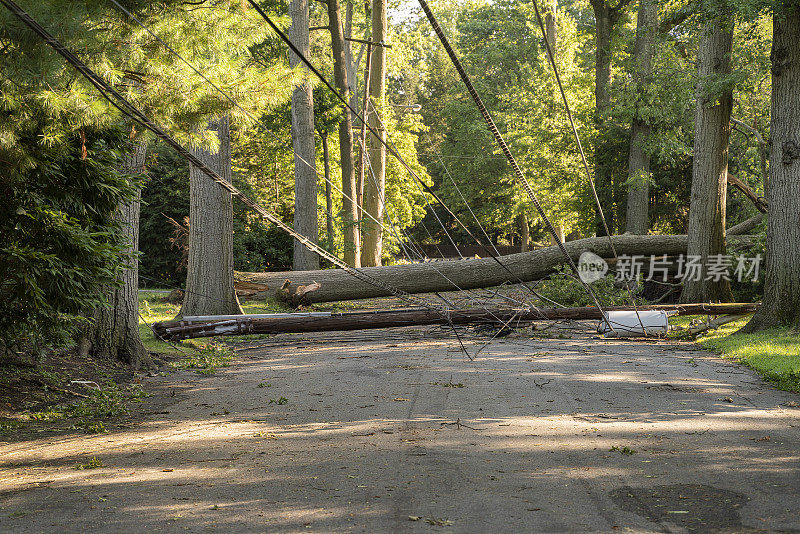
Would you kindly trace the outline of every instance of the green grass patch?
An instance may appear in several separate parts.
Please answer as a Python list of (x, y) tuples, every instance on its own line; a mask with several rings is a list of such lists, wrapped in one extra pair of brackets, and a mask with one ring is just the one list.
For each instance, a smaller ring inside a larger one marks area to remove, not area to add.
[(167, 343), (157, 338), (153, 333), (149, 326), (156, 322), (171, 321), (176, 317), (180, 310), (180, 305), (167, 302), (165, 293), (143, 291), (139, 293), (139, 331), (141, 340), (148, 351), (173, 356), (178, 356), (193, 352), (195, 347), (192, 342)]
[(221, 367), (227, 367), (233, 356), (231, 349), (225, 345), (215, 341), (208, 343), (194, 353), (188, 356), (181, 361), (175, 364), (178, 368), (191, 369), (200, 374), (208, 375), (213, 374)]
[(76, 465), (75, 469), (79, 470), (83, 470), (94, 469), (104, 467), (102, 460), (94, 456), (85, 463)]
[(779, 389), (800, 393), (800, 334), (788, 328), (778, 328), (752, 334), (736, 334), (735, 332), (747, 323), (747, 318), (723, 326), (698, 340), (699, 344), (704, 348), (721, 353), (724, 357), (741, 363), (751, 368)]

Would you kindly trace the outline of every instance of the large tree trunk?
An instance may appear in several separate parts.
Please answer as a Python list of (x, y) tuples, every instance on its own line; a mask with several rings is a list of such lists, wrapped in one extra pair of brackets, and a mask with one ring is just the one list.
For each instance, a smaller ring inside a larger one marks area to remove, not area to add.
[[(190, 164), (190, 212), (189, 253), (185, 296), (181, 310), (181, 315), (237, 314), (242, 313), (233, 285), (233, 211), (231, 194), (214, 182), (202, 171)], [(219, 139), (219, 150), (215, 153), (199, 148), (191, 150), (194, 155), (228, 182), (232, 179), (229, 118), (224, 116), (216, 126)]]
[[(315, 242), (318, 241), (316, 158), (315, 150), (313, 97), (311, 83), (307, 80), (294, 88), (291, 101), (292, 134), (294, 151), (295, 187), (295, 199), (294, 230)], [(303, 55), (309, 56), (309, 9), (308, 0), (291, 0), (289, 4), (289, 12), (292, 22), (288, 36)], [(294, 242), (293, 265), (294, 270), (319, 269), (319, 257), (296, 240)], [(293, 53), (289, 52), (290, 67), (295, 68), (301, 60)]]
[[(102, 307), (95, 311), (94, 322), (88, 329), (80, 343), (80, 352), (91, 354), (94, 358), (119, 360), (137, 368), (150, 364), (151, 360), (141, 341), (138, 328), (139, 323), (138, 308), (138, 258), (132, 257), (128, 266), (122, 273), (122, 286), (108, 290), (108, 307)], [(133, 255), (138, 251), (139, 232), (140, 190), (136, 198), (119, 206), (118, 215), (129, 241), (128, 251)], [(128, 173), (143, 173), (146, 155), (146, 143), (139, 143), (135, 149), (133, 154), (124, 161), (123, 170)]]
[(634, 47), (634, 82), (636, 86), (637, 101), (631, 127), (628, 173), (628, 189), (626, 223), (626, 232), (634, 234), (646, 234), (649, 228), (648, 219), (650, 168), (650, 158), (643, 146), (650, 134), (650, 127), (639, 113), (639, 106), (644, 104), (644, 96), (652, 71), (653, 43), (658, 23), (658, 6), (655, 0), (641, 0), (638, 14), (637, 29)]
[(771, 122), (770, 133), (771, 144), (769, 186), (767, 196), (769, 207), (767, 237), (767, 264), (764, 294), (762, 306), (744, 330), (750, 332), (772, 327), (787, 325), (800, 330), (800, 246), (800, 160), (800, 133), (797, 128), (800, 123), (800, 8), (795, 2), (790, 5), (779, 3), (775, 13), (773, 25)]
[[(371, 135), (369, 160), (372, 171), (364, 183), (364, 192), (363, 209), (375, 219), (366, 218), (362, 219), (362, 247), (361, 262), (363, 266), (381, 266), (382, 246), (382, 229), (375, 221), (383, 221), (386, 159), (386, 151), (382, 141), (386, 140), (386, 133), (380, 122), (384, 106), (385, 80), (385, 63), (386, 51), (383, 46), (376, 46), (372, 53), (371, 64), (371, 77), (369, 89), (371, 104), (375, 108), (369, 117), (369, 125), (379, 134), (380, 140)], [(387, 12), (386, 0), (372, 0), (372, 40), (381, 44), (386, 40)]]
[[(463, 289), (471, 289), (496, 286), (505, 283), (515, 283), (540, 279), (564, 265), (564, 257), (559, 247), (552, 246), (524, 253), (519, 253), (500, 257), (505, 269), (491, 258), (456, 260), (381, 267), (361, 268), (363, 272), (383, 283), (410, 293), (425, 293), (457, 290), (454, 283)], [(318, 271), (263, 273), (237, 273), (237, 280), (269, 285), (269, 295), (279, 298), (279, 291), (285, 280), (289, 279), (292, 284), (289, 289), (319, 281), (321, 287), (305, 296), (311, 302), (324, 302), (389, 296), (387, 291), (358, 280), (339, 268)], [(662, 235), (637, 236), (624, 235), (614, 237), (614, 244), (619, 255), (642, 255), (649, 261), (651, 254), (656, 256), (686, 254), (687, 235), (666, 236)], [(573, 260), (577, 261), (582, 251), (590, 251), (604, 258), (613, 257), (607, 236), (571, 241), (564, 243)]]
[(707, 82), (730, 73), (733, 34), (732, 23), (715, 21), (711, 22), (700, 41), (698, 55), (698, 76), (692, 184), (688, 228), (689, 242), (686, 255), (698, 257), (703, 268), (698, 280), (687, 280), (681, 297), (683, 302), (731, 301), (732, 295), (729, 282), (723, 278), (717, 281), (706, 280), (709, 257), (725, 253), (725, 227), (728, 151), (732, 97), (731, 91), (709, 97), (707, 93)]
[[(352, 117), (350, 111), (345, 109), (339, 125), (340, 159), (340, 165), (342, 173), (342, 186), (343, 196), (342, 219), (344, 239), (344, 261), (349, 265), (359, 267), (359, 234), (355, 223), (358, 219), (358, 208), (355, 201), (356, 197), (356, 179), (354, 167), (354, 162)], [(345, 100), (350, 100), (350, 89), (348, 77), (346, 48), (342, 29), (340, 5), (338, 0), (328, 0), (327, 5), (334, 63), (334, 76), (337, 89)]]

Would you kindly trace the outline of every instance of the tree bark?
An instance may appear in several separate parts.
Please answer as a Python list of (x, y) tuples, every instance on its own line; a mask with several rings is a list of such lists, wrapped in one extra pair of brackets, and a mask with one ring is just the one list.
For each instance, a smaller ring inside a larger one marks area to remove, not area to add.
[(556, 22), (557, 0), (553, 0), (547, 8), (545, 16), (545, 33), (552, 52), (554, 57), (557, 57), (557, 26)]
[(653, 43), (657, 26), (658, 5), (655, 0), (640, 0), (634, 49), (634, 80), (637, 98), (631, 128), (628, 174), (628, 189), (626, 223), (626, 232), (634, 234), (647, 234), (649, 226), (648, 221), (650, 170), (650, 158), (643, 148), (650, 133), (650, 126), (643, 120), (639, 111), (639, 106), (644, 104), (644, 95), (652, 73)]
[[(491, 258), (456, 260), (381, 267), (361, 268), (364, 273), (388, 285), (410, 293), (420, 293), (450, 291), (456, 290), (453, 283), (464, 289), (471, 289), (496, 286), (505, 283), (516, 283), (540, 279), (552, 273), (564, 264), (563, 254), (557, 245), (524, 253), (511, 254), (500, 258), (507, 271)], [(237, 273), (237, 280), (269, 285), (269, 295), (277, 298), (277, 292), (285, 280), (289, 279), (293, 287), (319, 282), (321, 287), (307, 296), (310, 302), (325, 302), (389, 296), (386, 291), (354, 278), (339, 268), (319, 271), (263, 273)], [(645, 236), (623, 235), (614, 237), (614, 244), (619, 255), (641, 255), (648, 259), (653, 256), (686, 254), (687, 235), (651, 235)], [(566, 242), (565, 247), (576, 262), (583, 251), (590, 251), (604, 258), (613, 257), (607, 236)]]
[[(614, 30), (630, 0), (621, 0), (614, 8), (605, 0), (590, 0), (595, 17), (595, 121), (598, 133), (595, 149), (595, 183), (599, 199), (608, 224), (609, 229), (612, 233), (615, 227), (614, 198), (610, 161), (611, 151), (607, 137), (608, 122), (611, 103), (610, 89), (612, 78), (611, 70), (612, 58), (612, 38)], [(606, 234), (597, 209), (597, 236)]]
[[(363, 239), (362, 222), (364, 218), (363, 209), (364, 186), (366, 177), (369, 153), (368, 148), (366, 123), (361, 120), (359, 135), (359, 165), (357, 181), (357, 198), (359, 229), (359, 234)], [(366, 46), (366, 55), (364, 79), (364, 95), (362, 107), (362, 116), (366, 121), (370, 115), (369, 100), (369, 91), (371, 67), (372, 45), (370, 40)]]
[[(130, 262), (122, 274), (122, 286), (110, 289), (107, 294), (109, 307), (102, 307), (96, 310), (93, 323), (87, 330), (79, 344), (81, 353), (91, 355), (95, 358), (123, 361), (137, 369), (152, 363), (148, 353), (141, 341), (138, 328), (139, 323), (138, 310), (138, 258), (131, 257)], [(127, 251), (133, 255), (138, 251), (139, 232), (140, 190), (136, 198), (119, 206), (118, 215), (123, 229), (129, 240)], [(132, 154), (124, 160), (123, 171), (132, 174), (144, 172), (147, 144), (139, 143)]]
[[(353, 157), (354, 153), (352, 116), (349, 110), (345, 109), (339, 125), (340, 159), (340, 164), (342, 175), (342, 220), (344, 240), (344, 260), (348, 265), (359, 267), (359, 234), (356, 225), (358, 218), (358, 208), (356, 204), (356, 180)], [(334, 63), (334, 76), (337, 89), (345, 100), (350, 100), (350, 87), (348, 77), (346, 45), (342, 31), (341, 12), (339, 0), (328, 0), (327, 5)]]
[(681, 298), (682, 302), (712, 302), (733, 300), (728, 280), (706, 280), (708, 257), (725, 253), (725, 229), (728, 153), (732, 104), (732, 94), (730, 90), (709, 99), (707, 95), (706, 82), (730, 73), (733, 33), (732, 23), (712, 21), (700, 40), (698, 55), (698, 84), (696, 94), (695, 135), (691, 195), (688, 228), (689, 242), (686, 254), (699, 257), (702, 266), (702, 273), (698, 280), (690, 280), (686, 282)]
[(518, 220), (520, 228), (521, 243), (520, 246), (520, 252), (526, 252), (529, 250), (530, 234), (529, 224), (525, 213), (520, 213), (518, 216)]
[[(293, 89), (291, 108), (293, 145), (294, 149), (295, 194), (294, 230), (315, 242), (318, 241), (316, 159), (314, 133), (314, 113), (312, 87), (310, 81), (306, 80)], [(291, 40), (303, 55), (309, 56), (309, 9), (308, 0), (290, 0), (289, 11), (292, 23), (288, 33)], [(293, 256), (293, 269), (298, 270), (319, 269), (319, 256), (295, 240)], [(301, 60), (293, 53), (289, 52), (290, 67), (295, 68)]]
[(767, 238), (767, 260), (765, 286), (762, 307), (744, 329), (747, 333), (779, 326), (790, 326), (800, 330), (800, 239), (800, 152), (800, 134), (796, 126), (800, 123), (800, 7), (794, 2), (778, 2), (773, 22), (771, 122), (770, 133), (771, 140), (768, 199), (769, 208)]
[[(237, 314), (242, 312), (233, 284), (233, 211), (231, 194), (214, 182), (202, 170), (190, 165), (189, 175), (190, 183), (190, 207), (189, 252), (185, 295), (180, 315)], [(220, 148), (214, 153), (201, 148), (191, 149), (194, 155), (223, 178), (230, 182), (232, 178), (229, 118), (224, 116), (216, 125)], [(213, 123), (208, 129), (214, 129)]]
[(333, 250), (334, 242), (333, 206), (332, 190), (331, 183), (329, 155), (328, 140), (327, 131), (320, 134), (323, 148), (323, 158), (325, 177), (326, 220), (327, 237), (329, 250)]
[[(383, 221), (384, 206), (383, 202), (385, 187), (386, 152), (382, 141), (386, 140), (386, 134), (381, 122), (384, 105), (385, 81), (385, 63), (386, 51), (384, 46), (376, 46), (372, 53), (371, 64), (371, 77), (369, 91), (372, 112), (369, 117), (369, 124), (380, 137), (370, 136), (370, 149), (369, 158), (372, 171), (364, 183), (363, 209), (375, 219), (366, 218), (362, 219), (362, 244), (361, 265), (366, 266), (380, 266), (382, 259), (382, 229), (375, 221)], [(387, 21), (387, 0), (372, 0), (372, 40), (379, 43), (385, 42)]]

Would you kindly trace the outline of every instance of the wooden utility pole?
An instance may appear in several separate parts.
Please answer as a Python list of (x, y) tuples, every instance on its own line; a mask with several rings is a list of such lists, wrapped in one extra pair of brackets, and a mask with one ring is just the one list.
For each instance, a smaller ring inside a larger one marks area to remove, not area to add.
[[(333, 331), (345, 331), (444, 324), (458, 325), (471, 324), (491, 324), (499, 326), (526, 324), (534, 321), (555, 320), (598, 320), (604, 317), (597, 307), (578, 307), (574, 308), (545, 308), (523, 309), (498, 308), (490, 309), (452, 309), (446, 314), (428, 309), (401, 309), (380, 311), (331, 313), (327, 315), (316, 314), (312, 316), (306, 313), (284, 314), (274, 318), (259, 316), (254, 317), (209, 319), (193, 324), (182, 322), (156, 323), (153, 327), (159, 335), (167, 339), (182, 339), (226, 335), (269, 334)], [(718, 305), (702, 304), (677, 305), (627, 306), (607, 307), (604, 311), (672, 311), (677, 315), (699, 315), (744, 314), (753, 312), (759, 307), (754, 302)]]

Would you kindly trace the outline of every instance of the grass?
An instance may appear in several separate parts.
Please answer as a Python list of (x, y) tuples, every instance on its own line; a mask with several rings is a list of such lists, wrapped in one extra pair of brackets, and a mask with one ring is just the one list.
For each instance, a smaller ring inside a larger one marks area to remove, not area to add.
[[(752, 334), (737, 334), (736, 332), (747, 323), (749, 317), (726, 324), (699, 337), (696, 342), (705, 349), (720, 353), (723, 357), (740, 363), (752, 369), (779, 389), (800, 393), (800, 334), (788, 328), (778, 328)], [(671, 317), (670, 323), (686, 327), (689, 322), (688, 317)]]
[(206, 345), (176, 364), (178, 368), (191, 369), (200, 374), (209, 375), (215, 373), (218, 368), (223, 367), (227, 367), (232, 359), (232, 352), (229, 347), (219, 342), (213, 341), (206, 343)]
[(737, 330), (746, 324), (746, 320), (731, 322), (697, 341), (703, 347), (720, 353), (726, 358), (739, 362), (754, 370), (779, 389), (800, 393), (800, 335), (788, 328), (778, 328), (752, 334), (734, 334)]
[(72, 428), (82, 429), (88, 433), (107, 433), (106, 424), (100, 420), (129, 414), (128, 402), (141, 402), (147, 395), (138, 384), (132, 384), (122, 387), (112, 380), (108, 379), (101, 386), (101, 390), (90, 390), (88, 398), (75, 403), (52, 406), (44, 410), (23, 413), (20, 420), (16, 421), (14, 425), (0, 425), (0, 430), (4, 426), (8, 426), (7, 431), (23, 427), (26, 422), (39, 422), (50, 423), (65, 420), (70, 420), (74, 421)]
[[(184, 356), (191, 357), (208, 344), (207, 340), (187, 340), (177, 343), (167, 343), (155, 337), (149, 326), (156, 322), (171, 321), (180, 313), (180, 304), (173, 304), (167, 301), (167, 293), (143, 290), (139, 292), (139, 333), (145, 347), (148, 351), (171, 356)], [(281, 304), (276, 302), (252, 301), (242, 301), (241, 305), (244, 313), (252, 314), (286, 312), (287, 308)], [(237, 336), (237, 340), (241, 341), (264, 338), (264, 335), (251, 335), (247, 336)]]

